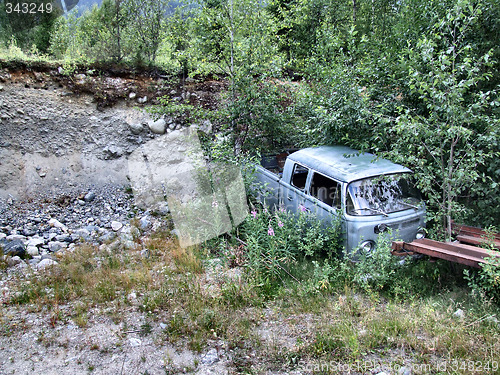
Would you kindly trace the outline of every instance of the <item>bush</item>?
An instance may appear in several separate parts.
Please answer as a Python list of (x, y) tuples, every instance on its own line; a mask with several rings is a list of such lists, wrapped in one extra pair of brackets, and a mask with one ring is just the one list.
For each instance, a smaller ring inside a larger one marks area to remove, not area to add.
[(380, 291), (384, 289), (393, 282), (398, 275), (398, 270), (401, 266), (400, 259), (391, 254), (391, 242), (389, 237), (379, 236), (376, 247), (372, 252), (360, 254), (359, 262), (353, 263), (354, 273), (353, 282), (365, 290), (370, 290)]
[(325, 228), (322, 222), (313, 215), (306, 212), (301, 212), (297, 215), (282, 208), (273, 212), (265, 207), (261, 210), (253, 209), (251, 213), (242, 224), (241, 229), (246, 246), (246, 265), (249, 271), (260, 281), (273, 281), (291, 276), (289, 265), (296, 262), (299, 257), (310, 257), (327, 254), (331, 258), (338, 252), (340, 241), (340, 218), (334, 218), (332, 224)]

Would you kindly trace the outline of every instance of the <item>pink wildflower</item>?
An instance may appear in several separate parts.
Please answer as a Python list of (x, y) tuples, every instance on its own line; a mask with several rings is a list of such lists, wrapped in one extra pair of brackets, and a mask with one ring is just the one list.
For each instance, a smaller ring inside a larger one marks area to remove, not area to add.
[(278, 225), (281, 229), (284, 225), (280, 219), (278, 222)]
[(274, 236), (275, 234), (273, 228), (270, 226), (269, 225), (268, 234), (270, 236)]
[(307, 208), (305, 206), (301, 205), (299, 205), (299, 208), (301, 212), (306, 212), (307, 210)]
[(254, 209), (254, 211), (251, 211), (251, 213), (253, 217), (253, 219), (255, 219), (257, 215), (257, 213)]

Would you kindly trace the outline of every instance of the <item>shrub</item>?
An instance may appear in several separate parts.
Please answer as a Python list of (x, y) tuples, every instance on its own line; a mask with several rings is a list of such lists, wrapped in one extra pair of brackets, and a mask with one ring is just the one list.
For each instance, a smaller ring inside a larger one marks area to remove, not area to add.
[(251, 213), (242, 224), (241, 229), (246, 245), (246, 265), (252, 274), (262, 281), (272, 281), (290, 276), (289, 265), (302, 256), (303, 258), (326, 254), (331, 257), (338, 252), (340, 241), (340, 217), (334, 218), (332, 224), (326, 227), (316, 216), (303, 211), (296, 215), (282, 208), (273, 212), (266, 207), (261, 210), (254, 208)]

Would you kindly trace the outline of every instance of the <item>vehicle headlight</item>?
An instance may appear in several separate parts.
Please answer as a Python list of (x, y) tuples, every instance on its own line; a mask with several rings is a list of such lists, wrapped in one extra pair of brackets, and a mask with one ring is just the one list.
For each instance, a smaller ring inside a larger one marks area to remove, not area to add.
[(386, 224), (379, 224), (374, 227), (374, 232), (375, 234), (384, 233), (388, 228)]
[(370, 240), (369, 241), (365, 241), (360, 244), (359, 248), (360, 252), (367, 254), (374, 250), (375, 246), (375, 242), (374, 242)]
[(418, 230), (416, 234), (416, 239), (420, 239), (425, 238), (426, 232), (424, 231), (426, 230), (422, 228)]

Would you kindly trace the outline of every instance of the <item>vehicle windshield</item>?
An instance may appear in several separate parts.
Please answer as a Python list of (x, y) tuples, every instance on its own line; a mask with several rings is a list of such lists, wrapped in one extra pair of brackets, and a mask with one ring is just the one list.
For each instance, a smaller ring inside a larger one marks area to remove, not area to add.
[(411, 174), (406, 173), (388, 175), (373, 177), (355, 181), (349, 184), (347, 189), (348, 193), (346, 209), (348, 214), (364, 216), (373, 215), (382, 215), (386, 216), (390, 213), (411, 209), (418, 209), (421, 202), (420, 194), (415, 185)]

